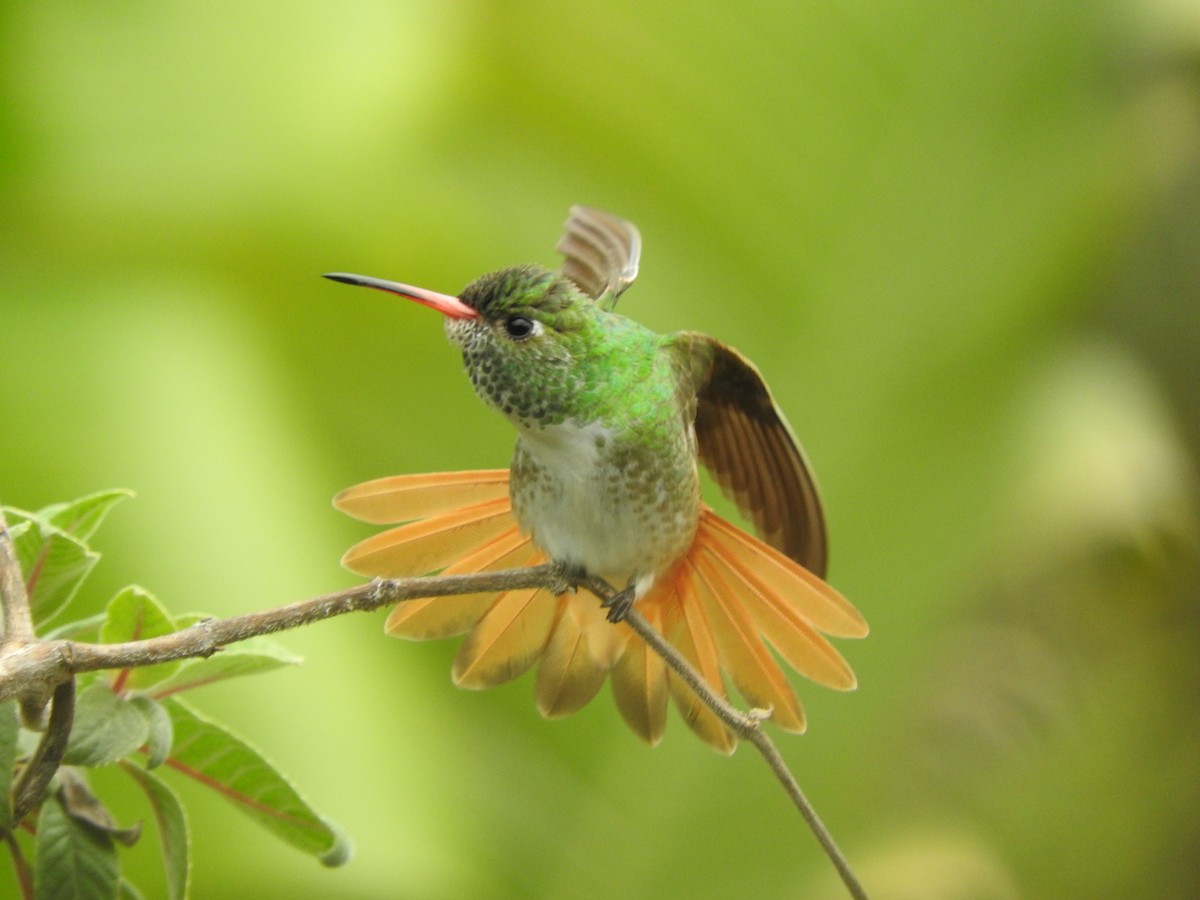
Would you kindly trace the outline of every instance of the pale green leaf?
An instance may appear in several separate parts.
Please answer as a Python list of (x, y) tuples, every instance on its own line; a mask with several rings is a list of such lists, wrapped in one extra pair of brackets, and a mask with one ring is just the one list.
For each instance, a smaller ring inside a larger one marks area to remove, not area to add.
[(68, 815), (56, 797), (51, 797), (42, 806), (37, 825), (36, 848), (35, 891), (37, 897), (58, 900), (99, 900), (116, 897), (118, 889), (119, 866), (113, 841), (104, 832), (79, 822)]
[[(225, 647), (219, 652), (207, 658), (195, 658), (182, 661), (176, 673), (153, 688), (152, 693), (157, 699), (207, 684), (231, 678), (263, 673), (285, 666), (299, 664), (303, 659), (269, 637), (254, 637)], [(182, 621), (179, 628), (185, 627)]]
[(77, 700), (74, 725), (64, 760), (68, 764), (94, 767), (109, 764), (134, 752), (148, 740), (150, 729), (146, 716), (130, 702), (115, 695), (103, 679), (94, 682), (80, 692)]
[(212, 788), (260, 824), (296, 848), (318, 857), (324, 864), (334, 866), (344, 864), (350, 857), (350, 841), (341, 831), (319, 816), (300, 796), (291, 784), (255, 749), (221, 725), (202, 716), (177, 699), (169, 699), (164, 704), (175, 724), (175, 741), (167, 765)]
[[(106, 610), (106, 619), (100, 630), (100, 640), (104, 643), (116, 643), (140, 640), (166, 635), (175, 631), (175, 626), (167, 611), (152, 594), (137, 586), (126, 586), (109, 603)], [(134, 689), (145, 689), (172, 676), (181, 666), (177, 660), (154, 665), (129, 669), (124, 685)]]
[(148, 728), (148, 735), (146, 743), (148, 754), (146, 769), (153, 769), (162, 764), (169, 753), (173, 740), (173, 724), (171, 718), (161, 704), (145, 696), (131, 698), (132, 705), (145, 717)]
[(29, 602), (34, 624), (38, 625), (52, 618), (66, 606), (99, 559), (99, 554), (90, 550), (84, 542), (69, 533), (36, 518), (30, 518), (27, 525), (10, 529), (29, 596)]
[(167, 785), (145, 770), (131, 763), (123, 762), (122, 767), (144, 790), (154, 813), (162, 848), (167, 885), (167, 894), (170, 900), (183, 900), (187, 895), (190, 872), (190, 845), (187, 821), (184, 810), (175, 792)]
[(54, 628), (44, 632), (41, 636), (46, 640), (75, 640), (98, 639), (100, 628), (108, 617), (102, 612), (80, 619), (68, 621)]
[(39, 518), (84, 541), (91, 537), (114, 505), (127, 498), (134, 496), (133, 492), (126, 489), (109, 489), (68, 502), (45, 507), (36, 514)]

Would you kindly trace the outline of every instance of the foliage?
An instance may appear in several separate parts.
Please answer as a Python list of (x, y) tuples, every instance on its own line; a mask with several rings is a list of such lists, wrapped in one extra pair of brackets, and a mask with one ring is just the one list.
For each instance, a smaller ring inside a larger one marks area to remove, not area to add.
[[(17, 822), (9, 797), (36, 744), (40, 727), (22, 726), (15, 699), (0, 706), (0, 825), (23, 887), (39, 898), (106, 898), (142, 895), (121, 873), (120, 846), (133, 846), (141, 837), (141, 824), (120, 825), (89, 785), (89, 771), (113, 766), (128, 776), (126, 791), (141, 792), (159, 834), (167, 896), (175, 900), (187, 897), (191, 864), (187, 817), (171, 779), (190, 779), (221, 796), (285, 842), (331, 866), (346, 862), (350, 845), (337, 828), (317, 814), (261, 753), (222, 724), (200, 714), (176, 695), (204, 684), (296, 664), (300, 660), (273, 640), (256, 638), (209, 657), (85, 675), (78, 678), (73, 723), (63, 763), (40, 805)], [(198, 616), (172, 616), (153, 594), (135, 585), (118, 590), (100, 616), (72, 619), (73, 600), (99, 558), (90, 540), (111, 507), (129, 495), (127, 491), (107, 491), (31, 513), (6, 507), (38, 634), (117, 643), (165, 635), (191, 624)]]

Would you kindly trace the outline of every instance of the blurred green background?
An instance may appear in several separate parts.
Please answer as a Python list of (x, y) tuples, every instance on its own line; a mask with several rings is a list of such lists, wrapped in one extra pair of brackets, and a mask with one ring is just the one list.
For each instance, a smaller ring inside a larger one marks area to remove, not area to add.
[[(1182, 896), (1200, 884), (1200, 744), (1195, 482), (1200, 433), (1200, 9), (1189, 0), (954, 2), (492, 2), (213, 3), (6, 3), (0, 11), (0, 498), (28, 509), (115, 485), (138, 491), (98, 537), (105, 558), (79, 607), (92, 612), (121, 584), (139, 581), (172, 608), (233, 615), (353, 584), (336, 560), (367, 529), (334, 513), (328, 499), (343, 486), (387, 473), (506, 465), (513, 433), (475, 399), (432, 312), (322, 282), (324, 270), (358, 271), (453, 292), (482, 272), (520, 261), (548, 262), (569, 204), (598, 204), (638, 222), (645, 240), (642, 275), (621, 309), (657, 330), (698, 329), (720, 336), (756, 360), (804, 441), (822, 482), (833, 539), (832, 580), (872, 621), (867, 641), (842, 643), (862, 686), (850, 696), (802, 685), (811, 732), (780, 739), (787, 759), (875, 896), (935, 898)], [(548, 724), (534, 712), (529, 678), (484, 695), (453, 690), (447, 673), (455, 644), (405, 644), (383, 638), (380, 615), (342, 618), (284, 637), (307, 661), (301, 669), (207, 689), (192, 700), (262, 747), (357, 844), (351, 865), (329, 871), (275, 841), (230, 807), (183, 784), (195, 834), (195, 897), (840, 897), (828, 863), (752, 750), (721, 759), (672, 722), (662, 747), (647, 750), (622, 728), (608, 693), (576, 717)], [(154, 839), (147, 833), (128, 870), (150, 897), (162, 892)], [(144, 807), (114, 803), (124, 822), (149, 815)]]

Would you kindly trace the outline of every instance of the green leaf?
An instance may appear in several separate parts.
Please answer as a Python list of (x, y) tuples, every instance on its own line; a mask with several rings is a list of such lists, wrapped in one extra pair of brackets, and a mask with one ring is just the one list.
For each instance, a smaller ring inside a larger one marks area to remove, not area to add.
[[(175, 625), (166, 610), (152, 594), (137, 586), (126, 586), (109, 603), (106, 610), (106, 619), (100, 630), (100, 640), (104, 643), (116, 643), (146, 639), (169, 634), (176, 630)], [(121, 677), (125, 686), (137, 689), (144, 689), (168, 678), (176, 672), (181, 665), (177, 660), (149, 666), (130, 669)]]
[(14, 510), (14, 516), (26, 516), (26, 522), (10, 529), (27, 588), (34, 625), (50, 620), (68, 604), (99, 558), (99, 554), (90, 550), (83, 541), (61, 529), (26, 513)]
[(131, 698), (130, 702), (145, 717), (148, 728), (148, 737), (146, 742), (148, 753), (146, 768), (153, 769), (162, 764), (168, 755), (173, 741), (173, 724), (171, 718), (161, 704), (145, 696)]
[(19, 723), (17, 716), (17, 704), (15, 700), (10, 700), (0, 704), (0, 833), (7, 831), (12, 825), (12, 811), (10, 794), (15, 762), (18, 752)]
[(99, 559), (99, 554), (89, 548), (86, 541), (94, 532), (112, 506), (133, 493), (125, 490), (115, 489), (97, 493), (71, 502), (51, 505), (36, 513), (12, 507), (4, 507), (27, 589), (34, 624), (39, 625), (50, 620), (68, 604)]
[(267, 829), (293, 846), (317, 857), (326, 865), (337, 866), (349, 861), (350, 841), (341, 831), (318, 815), (300, 796), (289, 782), (255, 749), (221, 725), (202, 716), (177, 699), (169, 699), (164, 704), (175, 724), (175, 743), (167, 765), (213, 789)]
[(146, 716), (132, 703), (115, 695), (104, 680), (97, 680), (81, 691), (77, 699), (74, 725), (64, 760), (68, 764), (95, 767), (109, 764), (134, 752), (148, 741), (150, 729)]
[[(182, 661), (175, 675), (155, 686), (152, 692), (157, 699), (225, 679), (261, 673), (282, 667), (301, 663), (303, 659), (269, 637), (255, 637), (225, 647), (219, 652), (208, 658), (199, 658)], [(204, 617), (193, 614), (176, 620), (180, 629)]]
[(166, 784), (145, 770), (129, 762), (122, 762), (121, 766), (144, 790), (154, 813), (162, 847), (168, 897), (172, 900), (183, 900), (187, 895), (190, 870), (190, 844), (187, 822), (183, 807), (174, 791)]
[(119, 502), (135, 495), (132, 491), (125, 489), (109, 489), (65, 503), (56, 504), (44, 508), (38, 512), (37, 517), (84, 541), (92, 536), (112, 507)]
[(102, 612), (84, 618), (68, 621), (42, 634), (43, 640), (82, 640), (92, 638), (98, 639), (100, 628), (106, 620), (106, 613)]
[(37, 897), (58, 900), (94, 900), (116, 897), (118, 888), (119, 868), (115, 846), (108, 835), (74, 819), (65, 811), (58, 798), (54, 795), (43, 804), (37, 823), (35, 891)]

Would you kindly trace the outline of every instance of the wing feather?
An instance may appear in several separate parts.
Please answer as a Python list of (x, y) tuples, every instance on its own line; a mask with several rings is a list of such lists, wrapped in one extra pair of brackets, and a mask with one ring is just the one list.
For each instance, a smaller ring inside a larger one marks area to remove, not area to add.
[(681, 356), (681, 373), (696, 393), (695, 429), (699, 458), (726, 494), (753, 523), (763, 540), (822, 578), (827, 568), (827, 541), (824, 516), (814, 478), (795, 437), (757, 369), (733, 349), (706, 336), (687, 331), (676, 336), (673, 345)]
[(556, 249), (566, 257), (561, 271), (585, 293), (606, 309), (611, 309), (617, 299), (636, 279), (641, 251), (641, 239), (638, 230), (632, 223), (598, 209), (577, 205), (571, 207), (565, 226), (566, 230)]

